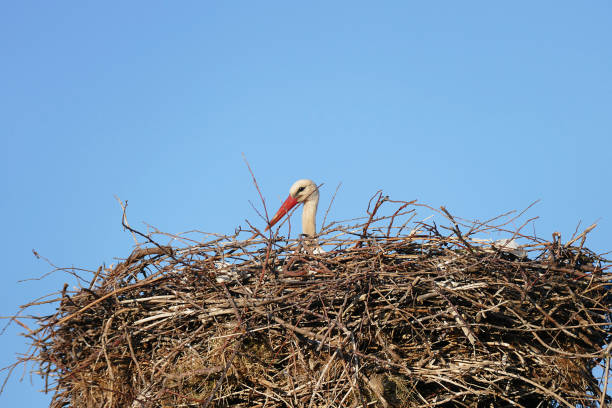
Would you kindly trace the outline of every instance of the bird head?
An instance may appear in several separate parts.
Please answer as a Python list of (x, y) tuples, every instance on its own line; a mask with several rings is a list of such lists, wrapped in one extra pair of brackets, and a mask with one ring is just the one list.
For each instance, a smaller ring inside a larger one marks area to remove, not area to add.
[(296, 205), (304, 202), (318, 198), (319, 193), (317, 185), (312, 180), (306, 179), (300, 179), (293, 184), (290, 189), (289, 195), (280, 208), (271, 220), (265, 230), (266, 231), (270, 229), (274, 225)]

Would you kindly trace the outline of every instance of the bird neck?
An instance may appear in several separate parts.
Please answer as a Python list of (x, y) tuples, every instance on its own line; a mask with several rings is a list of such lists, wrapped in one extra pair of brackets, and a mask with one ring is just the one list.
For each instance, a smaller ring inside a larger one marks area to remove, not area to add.
[(310, 237), (315, 236), (316, 232), (316, 215), (318, 203), (318, 195), (308, 199), (304, 202), (302, 216), (302, 229), (304, 234)]

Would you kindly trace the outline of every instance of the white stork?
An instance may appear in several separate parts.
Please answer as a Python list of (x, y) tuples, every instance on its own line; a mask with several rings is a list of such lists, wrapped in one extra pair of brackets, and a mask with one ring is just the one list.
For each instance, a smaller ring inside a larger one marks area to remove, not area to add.
[(266, 231), (274, 225), (296, 205), (303, 202), (302, 219), (302, 234), (305, 239), (303, 242), (307, 251), (316, 254), (321, 254), (326, 252), (318, 244), (315, 237), (316, 233), (316, 215), (319, 198), (319, 191), (317, 186), (312, 180), (306, 179), (300, 179), (291, 186), (289, 195), (285, 201), (266, 227)]
[(319, 191), (317, 186), (312, 180), (306, 179), (300, 179), (293, 184), (290, 189), (289, 195), (280, 208), (271, 220), (265, 230), (267, 231), (292, 209), (296, 204), (303, 203), (302, 218), (302, 234), (304, 238), (303, 244), (306, 251), (315, 254), (321, 254), (327, 252), (319, 246), (315, 237), (316, 233), (316, 215), (319, 198)]
[(319, 198), (319, 193), (317, 185), (311, 180), (307, 179), (300, 179), (291, 186), (289, 195), (280, 208), (271, 220), (265, 230), (269, 229), (274, 225), (296, 205), (303, 202), (302, 221), (302, 231), (304, 236), (312, 238), (316, 233), (316, 215)]
[[(317, 254), (321, 254), (325, 252), (318, 244), (314, 237), (316, 233), (316, 215), (319, 198), (319, 193), (317, 185), (311, 180), (305, 179), (300, 179), (293, 184), (290, 189), (290, 193), (288, 197), (266, 227), (265, 232), (274, 225), (296, 205), (303, 202), (302, 223), (302, 230), (305, 237), (304, 247), (310, 252)], [(226, 283), (234, 280), (247, 278), (251, 276), (249, 273), (244, 273), (238, 274), (231, 264), (223, 260), (214, 262), (217, 275), (216, 280), (219, 283)]]

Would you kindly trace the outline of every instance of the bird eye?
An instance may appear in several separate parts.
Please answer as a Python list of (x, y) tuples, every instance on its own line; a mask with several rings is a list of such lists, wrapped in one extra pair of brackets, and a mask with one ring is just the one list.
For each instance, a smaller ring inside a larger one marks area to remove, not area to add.
[(302, 191), (306, 188), (304, 186), (300, 187), (297, 191), (297, 193), (303, 192)]

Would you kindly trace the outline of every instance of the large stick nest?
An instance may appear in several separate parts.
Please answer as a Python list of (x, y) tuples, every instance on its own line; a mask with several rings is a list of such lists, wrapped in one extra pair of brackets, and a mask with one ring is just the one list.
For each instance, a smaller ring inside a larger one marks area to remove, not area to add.
[[(609, 367), (610, 317), (610, 263), (583, 247), (588, 229), (564, 244), (556, 234), (551, 243), (507, 227), (518, 221), (509, 215), (484, 222), (469, 223), (453, 218), (443, 207), (439, 212), (449, 226), (413, 221), (417, 204), (390, 201), (378, 194), (370, 203), (367, 217), (353, 225), (330, 224), (323, 230), (318, 243), (328, 252), (317, 254), (308, 241), (265, 237), (254, 228), (228, 237), (206, 235), (195, 242), (184, 237), (171, 236), (171, 245), (160, 245), (160, 233), (141, 235), (147, 239), (125, 261), (113, 267), (102, 267), (74, 292), (64, 287), (55, 315), (37, 318), (38, 329), (24, 333), (34, 344), (34, 352), (23, 360), (36, 361), (53, 395), (51, 407), (179, 407), (212, 406), (310, 407), (379, 406), (383, 407), (450, 406), (594, 407), (604, 399), (607, 382), (592, 373), (598, 364), (606, 374)], [(505, 235), (506, 239), (493, 244), (482, 239), (487, 234)], [(516, 249), (511, 238), (522, 244)]]

